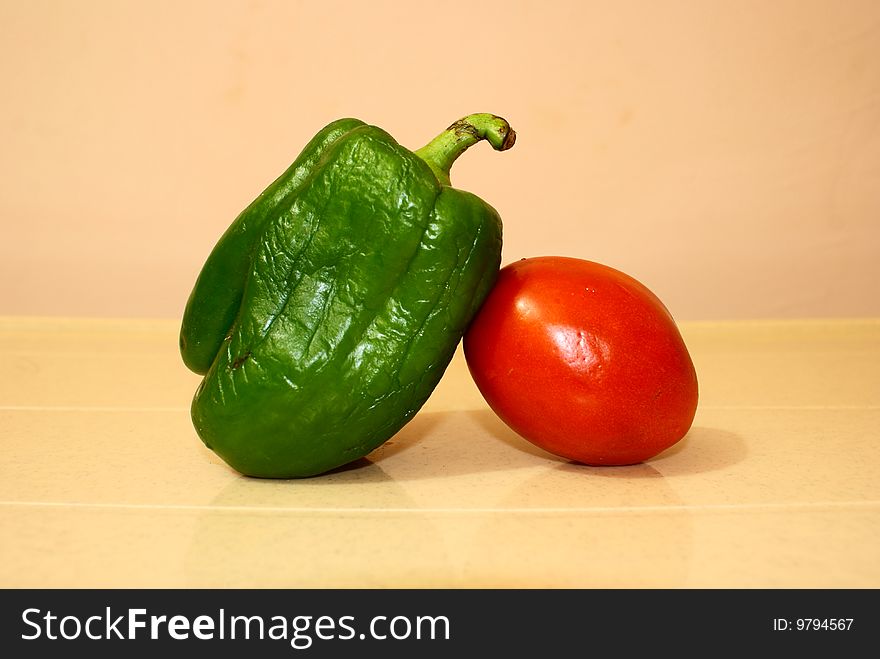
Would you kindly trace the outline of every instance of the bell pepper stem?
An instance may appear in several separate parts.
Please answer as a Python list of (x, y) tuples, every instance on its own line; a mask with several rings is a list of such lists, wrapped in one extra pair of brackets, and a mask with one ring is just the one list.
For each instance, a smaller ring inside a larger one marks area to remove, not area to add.
[(505, 151), (515, 144), (516, 134), (505, 119), (489, 113), (479, 113), (469, 115), (455, 122), (425, 146), (414, 152), (426, 162), (442, 184), (450, 185), (450, 170), (455, 160), (471, 146), (482, 140), (487, 140), (495, 150)]

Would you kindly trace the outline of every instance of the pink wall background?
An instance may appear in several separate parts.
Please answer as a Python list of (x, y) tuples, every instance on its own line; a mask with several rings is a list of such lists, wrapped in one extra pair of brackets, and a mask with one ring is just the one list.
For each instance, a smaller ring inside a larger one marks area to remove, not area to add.
[(481, 143), (459, 160), (452, 172), (453, 185), (475, 192), (498, 209), (505, 223), (505, 263), (528, 255), (563, 254), (599, 261), (628, 272), (661, 296), (678, 320), (878, 316), (880, 308), (880, 4), (871, 0), (598, 2), (576, 1), (447, 2), (303, 0), (298, 2), (45, 0), (25, 2), (0, 1), (0, 144), (0, 276), (0, 315), (178, 317), (205, 256), (232, 219), (288, 165), (315, 132), (334, 118), (351, 115), (383, 127), (409, 148), (418, 148), (455, 119), (472, 112), (492, 112), (508, 118), (520, 137), (512, 151), (496, 153)]

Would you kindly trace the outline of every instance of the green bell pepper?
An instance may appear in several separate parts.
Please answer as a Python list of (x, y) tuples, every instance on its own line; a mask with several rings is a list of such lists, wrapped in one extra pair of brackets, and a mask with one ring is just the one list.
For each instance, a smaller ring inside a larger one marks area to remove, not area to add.
[(436, 387), (468, 325), (494, 283), (501, 262), (502, 228), (499, 214), (479, 197), (450, 186), (449, 171), (457, 156), (484, 138), (498, 151), (512, 147), (516, 135), (505, 120), (490, 114), (472, 114), (457, 122), (415, 153), (402, 147), (385, 131), (352, 118), (331, 122), (312, 139), (292, 165), (235, 219), (208, 256), (187, 303), (180, 331), (180, 351), (186, 367), (204, 376), (191, 405), (192, 423), (204, 443), (240, 473), (258, 477), (295, 478), (320, 474), (365, 456), (400, 430), (419, 410)]

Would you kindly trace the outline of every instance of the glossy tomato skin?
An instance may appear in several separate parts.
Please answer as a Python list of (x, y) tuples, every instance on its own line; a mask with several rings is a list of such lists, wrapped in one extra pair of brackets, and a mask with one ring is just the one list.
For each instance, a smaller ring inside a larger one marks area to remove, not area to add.
[(632, 277), (608, 266), (572, 257), (545, 256), (519, 260), (501, 268), (497, 282), (464, 336), (464, 353), (472, 377), (489, 406), (512, 429), (532, 443), (556, 455), (588, 465), (626, 465), (647, 461), (683, 438), (692, 425), (698, 403), (698, 385), (694, 365), (673, 317), (656, 295)]

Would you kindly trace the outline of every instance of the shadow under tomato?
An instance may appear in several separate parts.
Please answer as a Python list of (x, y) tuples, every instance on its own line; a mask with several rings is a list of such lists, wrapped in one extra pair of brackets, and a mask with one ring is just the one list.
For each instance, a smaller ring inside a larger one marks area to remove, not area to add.
[(490, 409), (468, 411), (468, 415), (487, 433), (494, 438), (521, 452), (530, 454), (537, 457), (565, 462), (566, 460), (549, 452), (526, 440), (508, 426)]
[(472, 475), (488, 477), (506, 473), (511, 475), (520, 470), (553, 463), (557, 459), (535, 447), (531, 455), (525, 445), (520, 452), (498, 443), (492, 433), (488, 432), (472, 410), (421, 413), (388, 442), (371, 453), (368, 457), (380, 465), (397, 482), (408, 482), (422, 480), (433, 480)]
[(685, 437), (677, 443), (648, 462), (658, 467), (666, 476), (706, 473), (726, 469), (745, 460), (748, 454), (746, 444), (740, 435), (724, 429), (701, 426), (696, 426), (691, 428)]
[(723, 429), (695, 426), (676, 444), (641, 464), (621, 466), (588, 466), (556, 456), (525, 439), (510, 428), (491, 409), (468, 412), (480, 426), (492, 437), (516, 450), (546, 459), (555, 460), (574, 469), (587, 470), (597, 475), (607, 477), (660, 477), (660, 473), (655, 470), (639, 469), (645, 466), (655, 466), (662, 469), (664, 475), (708, 472), (727, 468), (742, 461), (747, 455), (746, 444), (739, 435)]

